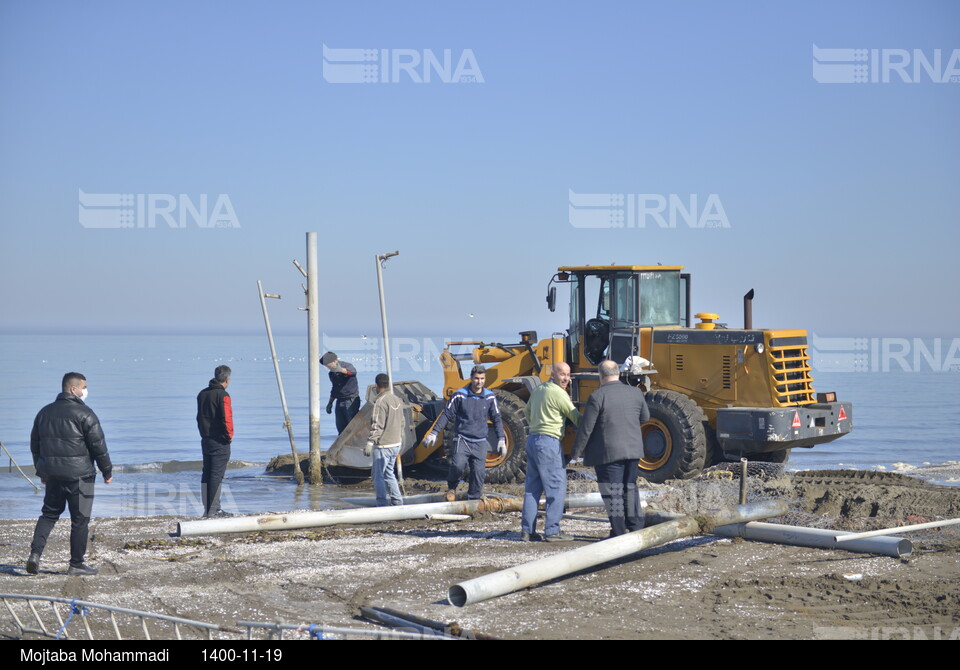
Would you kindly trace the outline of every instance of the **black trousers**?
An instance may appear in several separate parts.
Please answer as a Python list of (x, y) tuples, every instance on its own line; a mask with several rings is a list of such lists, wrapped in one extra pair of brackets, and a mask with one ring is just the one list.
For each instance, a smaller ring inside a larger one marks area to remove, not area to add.
[(639, 472), (638, 460), (623, 460), (594, 466), (597, 475), (598, 485), (612, 528), (611, 537), (617, 536), (644, 528), (644, 521), (636, 482)]
[(204, 506), (204, 516), (210, 516), (220, 511), (221, 486), (231, 454), (231, 447), (229, 443), (222, 443), (207, 437), (202, 439), (203, 466), (201, 480), (202, 501)]
[(88, 541), (88, 530), (94, 496), (95, 475), (79, 480), (68, 481), (47, 479), (43, 508), (36, 525), (30, 552), (42, 556), (50, 533), (64, 511), (68, 506), (71, 517), (70, 547), (71, 551), (70, 566), (77, 567), (83, 565)]
[(479, 500), (482, 496), (486, 470), (486, 459), (490, 445), (486, 440), (478, 441), (470, 441), (458, 436), (455, 441), (452, 453), (447, 455), (449, 463), (448, 478), (448, 488), (455, 490), (469, 464), (470, 474), (467, 500)]
[(337, 400), (336, 404), (335, 413), (336, 423), (338, 434), (342, 433), (350, 422), (358, 413), (360, 406), (360, 401), (358, 396), (350, 400)]

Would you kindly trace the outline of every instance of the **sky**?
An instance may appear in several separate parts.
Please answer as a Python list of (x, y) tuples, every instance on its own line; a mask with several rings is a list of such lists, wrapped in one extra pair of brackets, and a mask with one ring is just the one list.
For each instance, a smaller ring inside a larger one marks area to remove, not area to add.
[(269, 304), (276, 333), (305, 332), (303, 279), (292, 260), (306, 266), (306, 232), (319, 235), (320, 328), (327, 334), (380, 333), (375, 255), (399, 250), (383, 267), (391, 334), (512, 337), (533, 328), (543, 336), (567, 326), (563, 310), (549, 314), (543, 298), (557, 266), (616, 263), (682, 265), (693, 275), (693, 310), (715, 312), (732, 326), (740, 325), (743, 293), (755, 288), (754, 323), (764, 328), (804, 328), (823, 336), (960, 337), (956, 292), (960, 279), (960, 4), (953, 2), (424, 2), (176, 1), (0, 1), (0, 333), (259, 333), (264, 328), (255, 283), (283, 298)]

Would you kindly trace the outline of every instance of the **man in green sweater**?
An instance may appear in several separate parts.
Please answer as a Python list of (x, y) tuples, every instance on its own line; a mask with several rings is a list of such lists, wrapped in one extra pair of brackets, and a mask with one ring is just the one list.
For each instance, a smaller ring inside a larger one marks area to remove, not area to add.
[(527, 541), (538, 539), (535, 531), (537, 511), (541, 494), (546, 493), (546, 517), (544, 531), (544, 539), (549, 542), (571, 541), (571, 537), (560, 532), (560, 522), (564, 508), (566, 489), (566, 474), (561, 443), (567, 418), (578, 426), (581, 415), (575, 408), (566, 390), (570, 382), (570, 367), (566, 362), (554, 363), (550, 379), (533, 390), (525, 408), (529, 428), (526, 445), (527, 463), (521, 526), (522, 540)]

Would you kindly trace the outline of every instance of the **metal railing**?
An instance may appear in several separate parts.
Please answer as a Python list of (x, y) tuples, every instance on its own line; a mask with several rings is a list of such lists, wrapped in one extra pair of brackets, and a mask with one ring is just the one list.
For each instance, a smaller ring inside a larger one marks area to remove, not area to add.
[[(155, 624), (164, 623), (172, 626), (175, 639), (182, 641), (185, 630), (194, 629), (207, 639), (211, 639), (214, 632), (242, 635), (242, 630), (199, 621), (71, 599), (47, 596), (12, 594), (0, 594), (0, 597), (21, 637), (25, 634), (38, 635), (55, 639), (71, 639), (67, 628), (78, 617), (88, 640), (95, 640), (90, 619), (96, 612), (101, 611), (107, 615), (110, 630), (118, 641), (124, 638), (116, 615), (133, 618), (136, 623), (131, 631), (127, 625), (123, 626), (128, 636), (137, 631), (147, 640), (152, 639), (148, 622)], [(56, 622), (56, 626), (48, 626), (38, 610), (38, 604), (48, 605)], [(14, 607), (21, 603), (27, 611), (22, 618)], [(57, 606), (66, 606), (66, 619), (61, 613), (62, 608)]]
[[(22, 639), (26, 634), (56, 639), (95, 639), (93, 629), (104, 630), (116, 640), (131, 639), (200, 639), (213, 640), (214, 633), (226, 634), (228, 640), (255, 639), (301, 639), (320, 640), (361, 638), (384, 640), (408, 639), (412, 640), (451, 639), (440, 631), (421, 628), (405, 620), (390, 624), (391, 628), (364, 628), (331, 626), (319, 624), (292, 624), (261, 622), (237, 622), (235, 628), (166, 615), (59, 597), (17, 594), (0, 594), (0, 598), (9, 614), (17, 633), (15, 637)], [(78, 636), (71, 636), (68, 629), (74, 622), (81, 629)], [(262, 636), (254, 639), (255, 632)]]

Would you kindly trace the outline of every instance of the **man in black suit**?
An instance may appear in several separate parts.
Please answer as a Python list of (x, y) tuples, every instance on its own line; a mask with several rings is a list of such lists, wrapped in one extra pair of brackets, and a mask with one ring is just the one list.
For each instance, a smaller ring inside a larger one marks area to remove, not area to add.
[(591, 394), (578, 429), (573, 450), (573, 458), (583, 456), (584, 464), (595, 468), (601, 495), (612, 527), (611, 538), (643, 528), (643, 517), (636, 484), (639, 462), (644, 456), (641, 425), (650, 419), (650, 413), (641, 389), (620, 382), (619, 367), (614, 361), (605, 360), (598, 366), (601, 386)]

